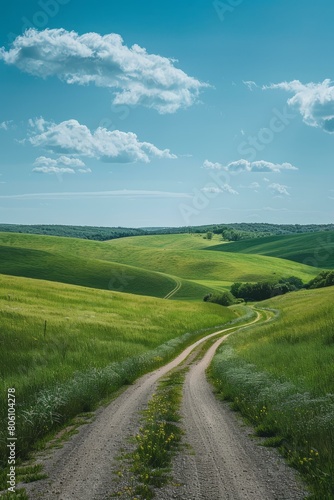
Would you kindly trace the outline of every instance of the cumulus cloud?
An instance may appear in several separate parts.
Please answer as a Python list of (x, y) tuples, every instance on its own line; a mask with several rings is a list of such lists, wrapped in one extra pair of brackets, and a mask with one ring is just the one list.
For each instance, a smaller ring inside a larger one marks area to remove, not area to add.
[(208, 161), (210, 160), (205, 160), (203, 164), (203, 167), (206, 169), (215, 169), (220, 170), (222, 167), (223, 166), (219, 163), (215, 163)]
[(283, 82), (263, 87), (263, 89), (280, 89), (295, 94), (287, 100), (288, 105), (298, 110), (306, 124), (310, 126), (320, 128), (326, 132), (330, 133), (334, 133), (334, 85), (329, 79), (325, 79), (322, 83), (312, 83), (304, 84), (297, 80), (289, 82)]
[(278, 173), (284, 170), (298, 170), (298, 168), (289, 163), (276, 164), (263, 160), (251, 162), (245, 159), (241, 159), (225, 165), (218, 163), (213, 163), (207, 160), (204, 161), (203, 167), (207, 169), (213, 169), (224, 170), (230, 172), (236, 173), (247, 172), (274, 172)]
[(287, 191), (288, 186), (282, 185), (277, 183), (273, 183), (268, 186), (268, 187), (274, 195), (283, 196), (281, 195), (288, 196), (291, 194)]
[(42, 167), (36, 167), (32, 170), (35, 172), (49, 174), (74, 174), (75, 172), (73, 169), (69, 168), (57, 167), (51, 166), (47, 167), (46, 166)]
[(34, 172), (50, 174), (63, 174), (67, 173), (72, 174), (76, 173), (76, 170), (79, 173), (91, 173), (90, 169), (86, 167), (85, 163), (81, 160), (77, 158), (72, 158), (65, 156), (60, 156), (59, 158), (55, 159), (43, 156), (39, 156), (35, 161), (33, 170)]
[(217, 194), (225, 192), (227, 192), (230, 194), (234, 195), (238, 195), (239, 193), (230, 186), (229, 184), (225, 183), (226, 184), (222, 184), (220, 187), (214, 186), (207, 186), (201, 189), (202, 192), (204, 193)]
[(130, 163), (140, 161), (148, 163), (154, 158), (166, 158), (173, 159), (177, 157), (170, 153), (169, 149), (161, 150), (152, 144), (147, 142), (140, 142), (135, 134), (130, 132), (126, 133), (118, 130), (110, 131), (104, 128), (100, 127), (93, 132), (86, 126), (73, 119), (56, 124), (52, 122), (47, 122), (42, 118), (35, 120), (30, 120), (30, 124), (32, 133), (28, 140), (33, 146), (43, 148), (48, 151), (58, 154), (76, 155), (96, 158), (109, 163)]
[(223, 184), (221, 187), (222, 190), (229, 193), (230, 194), (234, 195), (238, 195), (239, 193), (235, 190), (228, 184)]
[(111, 88), (114, 92), (113, 104), (140, 105), (155, 109), (160, 113), (173, 113), (182, 108), (186, 108), (195, 103), (201, 90), (209, 85), (201, 82), (175, 67), (175, 60), (158, 55), (150, 54), (143, 48), (136, 44), (129, 48), (125, 45), (121, 36), (116, 34), (101, 35), (93, 32), (80, 35), (73, 31), (69, 32), (64, 29), (47, 29), (40, 31), (29, 29), (22, 35), (17, 37), (8, 51), (4, 48), (0, 48), (0, 57), (5, 63), (14, 65), (24, 72), (43, 78), (54, 76), (69, 84), (77, 84), (82, 85), (93, 84), (99, 87)]

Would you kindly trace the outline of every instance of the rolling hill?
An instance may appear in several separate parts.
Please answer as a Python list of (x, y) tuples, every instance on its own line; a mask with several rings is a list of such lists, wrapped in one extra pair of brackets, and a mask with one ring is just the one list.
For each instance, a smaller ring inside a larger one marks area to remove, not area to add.
[(163, 298), (170, 294), (170, 298), (183, 299), (200, 299), (213, 289), (204, 284), (196, 283), (158, 272), (150, 270), (113, 262), (111, 260), (110, 250), (99, 243), (76, 239), (29, 235), (12, 234), (7, 238), (0, 239), (0, 273), (3, 274), (58, 282), (95, 288)]
[(228, 252), (206, 251), (212, 249), (232, 247), (232, 244), (217, 245), (220, 241), (218, 235), (209, 241), (200, 235), (189, 234), (137, 236), (102, 242), (68, 238), (10, 233), (0, 233), (0, 273), (9, 275), (22, 276), (90, 287), (158, 297), (163, 298), (175, 290), (170, 299), (202, 299), (204, 295), (214, 289), (219, 290), (227, 289), (235, 281), (248, 281), (271, 280), (294, 275), (307, 282), (317, 274), (316, 268), (296, 262), (270, 256)]
[(243, 241), (219, 244), (208, 247), (209, 250), (219, 251), (229, 253), (235, 253), (263, 255), (285, 259), (313, 266), (327, 269), (334, 268), (334, 231), (327, 231), (325, 232), (278, 236), (273, 236)]
[[(234, 281), (257, 281), (265, 279), (273, 279), (295, 275), (307, 281), (317, 274), (316, 270), (306, 265), (270, 256), (208, 251), (216, 246), (219, 239), (205, 240), (197, 235), (185, 234), (187, 235), (171, 235), (131, 237), (103, 243), (109, 247), (112, 253), (113, 261), (130, 264), (138, 267), (145, 268), (179, 276), (185, 279), (201, 282), (214, 281), (229, 284)], [(222, 246), (229, 246), (227, 243)]]

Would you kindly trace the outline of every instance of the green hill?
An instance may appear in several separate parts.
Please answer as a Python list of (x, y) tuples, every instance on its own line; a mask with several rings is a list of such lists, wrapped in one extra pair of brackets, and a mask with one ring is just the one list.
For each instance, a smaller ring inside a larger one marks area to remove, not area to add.
[(271, 256), (306, 264), (311, 266), (323, 268), (334, 268), (334, 231), (325, 231), (327, 232), (312, 233), (283, 236), (273, 236), (262, 238), (222, 244), (210, 246), (209, 250), (219, 251), (227, 253), (234, 253), (253, 254)]
[[(105, 242), (89, 241), (80, 239), (9, 233), (0, 233), (0, 273), (30, 277), (105, 289), (112, 289), (130, 293), (149, 295), (162, 298), (175, 289), (181, 280), (181, 286), (171, 298), (176, 299), (200, 299), (213, 289), (226, 289), (235, 281), (247, 282), (252, 281), (271, 280), (294, 275), (307, 282), (317, 274), (317, 269), (298, 263), (270, 256), (228, 252), (206, 251), (217, 247), (220, 238), (216, 236), (211, 240), (206, 240), (200, 235), (183, 234), (177, 235), (156, 235), (129, 237)], [(222, 247), (232, 247), (230, 243)]]
[(157, 297), (162, 299), (173, 291), (181, 281), (181, 288), (169, 298), (176, 299), (200, 299), (213, 289), (204, 284), (192, 283), (167, 274), (156, 272), (148, 269), (138, 268), (124, 264), (112, 262), (112, 256), (109, 248), (98, 242), (67, 238), (14, 234), (7, 235), (2, 233), (0, 239), (0, 273), (8, 275), (27, 277), (89, 287)]
[(173, 278), (149, 271), (129, 266), (99, 260), (87, 259), (39, 250), (16, 247), (0, 246), (0, 273), (10, 275), (39, 279), (108, 290), (113, 290), (143, 295), (163, 297), (176, 287), (176, 282)]
[(260, 255), (250, 255), (222, 252), (208, 252), (214, 247), (218, 240), (206, 241), (196, 235), (164, 235), (162, 236), (150, 236), (132, 237), (104, 242), (105, 246), (110, 248), (113, 260), (117, 262), (130, 264), (138, 267), (145, 268), (179, 276), (185, 279), (203, 282), (212, 281), (229, 284), (234, 281), (256, 281), (296, 275), (305, 281), (308, 281), (317, 274), (316, 270), (309, 266), (277, 258)]

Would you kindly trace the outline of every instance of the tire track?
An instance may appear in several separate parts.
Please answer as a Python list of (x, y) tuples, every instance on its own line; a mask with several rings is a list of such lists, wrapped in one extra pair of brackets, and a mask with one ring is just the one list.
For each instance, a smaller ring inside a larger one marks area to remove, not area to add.
[[(47, 459), (43, 455), (37, 462), (42, 463), (49, 478), (34, 483), (17, 485), (19, 487), (25, 487), (30, 499), (47, 500), (105, 500), (114, 486), (114, 478), (113, 473), (119, 465), (116, 459), (126, 439), (135, 434), (139, 426), (139, 411), (145, 408), (152, 394), (159, 379), (186, 359), (195, 348), (207, 340), (214, 337), (237, 329), (237, 326), (231, 326), (208, 335), (191, 345), (172, 361), (161, 368), (140, 378), (106, 407), (99, 409), (96, 413), (96, 419), (90, 424), (85, 425), (80, 428), (78, 434), (73, 436), (62, 448), (57, 450)], [(248, 324), (252, 324), (261, 319), (261, 315), (257, 312), (257, 317)]]
[(175, 294), (179, 291), (182, 286), (182, 282), (180, 280), (176, 279), (175, 278), (176, 283), (176, 287), (163, 298), (165, 299), (169, 299)]
[(227, 404), (217, 400), (214, 395), (205, 373), (217, 349), (228, 336), (226, 335), (211, 346), (202, 359), (190, 368), (185, 380), (182, 407), (183, 425), (186, 431), (185, 441), (190, 444), (194, 453), (184, 457), (177, 457), (174, 467), (175, 481), (183, 486), (170, 492), (160, 500), (171, 498), (205, 500), (300, 500), (305, 498), (306, 492), (296, 478), (296, 472), (289, 467), (275, 450), (259, 446), (251, 437), (253, 430), (245, 428)]

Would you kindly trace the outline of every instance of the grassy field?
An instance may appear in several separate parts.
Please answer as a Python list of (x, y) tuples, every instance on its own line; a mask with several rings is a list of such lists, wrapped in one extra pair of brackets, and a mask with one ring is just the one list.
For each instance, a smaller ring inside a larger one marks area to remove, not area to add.
[(274, 322), (240, 334), (232, 338), (221, 348), (212, 365), (212, 375), (217, 386), (225, 398), (233, 401), (234, 408), (241, 410), (253, 423), (256, 427), (257, 434), (268, 438), (268, 444), (281, 446), (282, 450), (288, 458), (306, 477), (313, 489), (314, 497), (320, 500), (334, 498), (334, 363), (334, 311), (332, 306), (334, 299), (334, 286), (326, 289), (296, 292), (267, 301), (261, 302), (261, 306), (278, 309), (280, 313), (278, 319)]
[(0, 273), (5, 274), (59, 282), (108, 290), (112, 290), (151, 296), (157, 296), (162, 298), (174, 288), (176, 284), (175, 280), (171, 277), (150, 271), (133, 267), (105, 261), (55, 253), (47, 251), (16, 247), (0, 246)]
[(208, 247), (209, 250), (213, 250), (225, 252), (263, 255), (281, 258), (290, 260), (321, 268), (334, 268), (334, 231), (327, 232), (311, 233), (288, 236), (274, 236), (225, 244), (220, 244)]
[(9, 233), (0, 233), (0, 273), (12, 275), (30, 277), (104, 289), (108, 289), (163, 298), (181, 281), (181, 288), (170, 298), (175, 299), (201, 300), (210, 291), (228, 289), (233, 281), (249, 281), (272, 280), (293, 275), (298, 276), (306, 282), (313, 278), (318, 272), (315, 268), (298, 263), (272, 257), (222, 252), (211, 252), (205, 251), (219, 244), (220, 237), (216, 236), (211, 240), (204, 239), (201, 235), (195, 234), (138, 236), (103, 242), (90, 241), (78, 239)]
[[(104, 252), (103, 244), (79, 239), (79, 246), (76, 239), (38, 236), (24, 235), (11, 235), (9, 239), (5, 238), (0, 248), (0, 273), (10, 275), (27, 277), (89, 287), (163, 298), (175, 288), (179, 280), (173, 276), (149, 270), (110, 261), (110, 251)], [(213, 289), (203, 284), (198, 284), (182, 280), (182, 286), (179, 292), (171, 297), (175, 299), (200, 299)], [(103, 260), (102, 257), (108, 254), (109, 259)], [(95, 255), (102, 258), (94, 258)]]
[[(150, 269), (176, 275), (189, 280), (207, 280), (223, 282), (246, 281), (258, 281), (264, 279), (274, 279), (285, 276), (295, 275), (306, 281), (317, 274), (317, 270), (305, 265), (272, 257), (232, 253), (203, 251), (213, 247), (214, 241), (208, 242), (195, 235), (166, 235), (162, 236), (145, 236), (137, 238), (127, 238), (120, 240), (115, 240), (105, 243), (112, 251), (114, 261), (133, 265), (146, 269), (150, 264)], [(160, 245), (155, 246), (156, 237)]]
[[(91, 409), (98, 400), (107, 395), (121, 385), (136, 378), (139, 374), (163, 362), (200, 334), (202, 329), (211, 328), (222, 324), (236, 317), (232, 311), (213, 304), (170, 301), (74, 286), (44, 281), (0, 275), (0, 371), (3, 388), (15, 387), (20, 412), (18, 413), (19, 453), (23, 456), (35, 439), (50, 431), (58, 421), (62, 422), (81, 411)], [(3, 434), (6, 428), (6, 393), (1, 390), (0, 439), (3, 460)]]
[[(294, 275), (306, 282), (318, 274), (317, 264), (331, 264), (331, 233), (277, 237), (225, 244), (218, 235), (209, 241), (198, 234), (189, 234), (129, 237), (105, 242), (0, 232), (0, 373), (4, 388), (15, 387), (18, 400), (18, 456), (25, 456), (35, 442), (82, 411), (89, 411), (102, 399), (145, 372), (165, 362), (208, 329), (213, 329), (237, 317), (241, 312), (201, 301), (204, 295), (213, 290), (227, 290), (233, 282), (271, 280)], [(311, 484), (323, 494), (333, 493), (334, 434), (332, 430), (334, 401), (334, 364), (334, 314), (330, 306), (334, 297), (334, 288), (296, 292), (260, 304), (281, 310), (278, 321), (232, 338), (215, 359), (212, 372), (219, 388), (255, 423), (258, 433), (269, 436), (273, 443), (280, 444), (290, 460), (306, 474)], [(6, 393), (2, 390), (0, 405), (0, 464), (5, 460)], [(307, 254), (310, 266), (303, 264)], [(173, 300), (160, 300), (170, 294)]]

